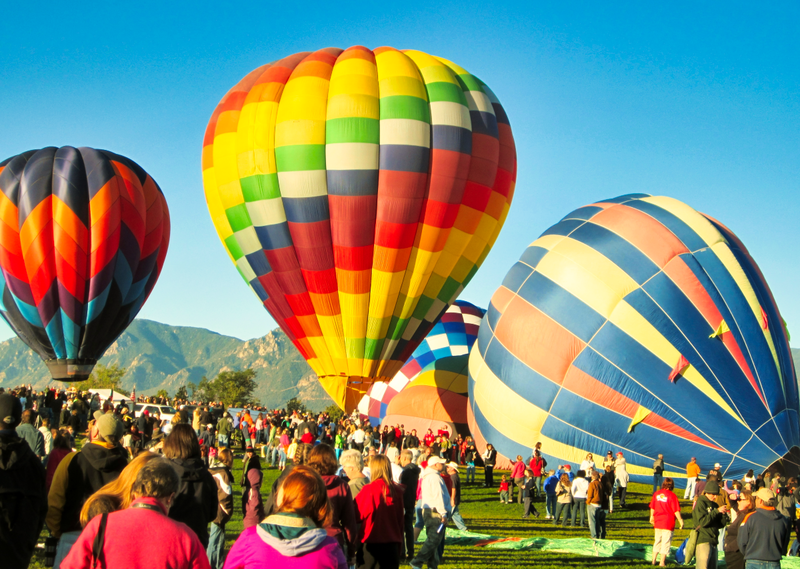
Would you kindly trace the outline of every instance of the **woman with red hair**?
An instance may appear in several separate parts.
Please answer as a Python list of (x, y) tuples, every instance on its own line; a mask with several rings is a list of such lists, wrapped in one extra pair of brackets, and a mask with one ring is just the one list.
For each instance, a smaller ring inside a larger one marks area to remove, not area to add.
[(260, 524), (245, 529), (236, 541), (228, 555), (224, 567), (226, 569), (272, 569), (276, 567), (291, 569), (347, 569), (346, 561), (337, 541), (325, 531), (331, 512), (325, 485), (319, 474), (309, 466), (299, 465), (293, 468), (277, 490), (276, 513), (265, 518)]

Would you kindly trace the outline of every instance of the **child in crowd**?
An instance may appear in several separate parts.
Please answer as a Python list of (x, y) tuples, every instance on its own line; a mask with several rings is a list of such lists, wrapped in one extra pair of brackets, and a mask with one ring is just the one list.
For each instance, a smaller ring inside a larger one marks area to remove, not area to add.
[(502, 475), (498, 492), (499, 492), (500, 496), (500, 503), (510, 504), (509, 497), (509, 484), (507, 480), (506, 475)]

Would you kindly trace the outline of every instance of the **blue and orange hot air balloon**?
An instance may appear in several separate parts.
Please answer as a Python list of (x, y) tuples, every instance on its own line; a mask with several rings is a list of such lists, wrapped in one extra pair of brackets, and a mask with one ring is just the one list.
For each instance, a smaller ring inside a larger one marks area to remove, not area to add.
[(580, 464), (588, 451), (601, 458), (609, 450), (625, 454), (630, 474), (640, 481), (652, 481), (652, 464), (659, 453), (665, 456), (667, 476), (685, 479), (685, 466), (694, 455), (705, 470), (720, 462), (725, 478), (739, 478), (750, 469), (798, 472), (800, 444), (798, 386), (785, 327), (772, 294), (758, 266), (738, 238), (722, 224), (674, 199), (640, 194), (603, 201), (573, 211), (527, 248), (493, 296), (471, 355), (469, 370), (472, 433), (480, 443), (491, 442), (504, 456), (529, 455), (533, 443), (542, 442), (542, 452), (551, 464)]
[(336, 404), (349, 411), (354, 409), (373, 381), (390, 380), (480, 267), (503, 225), (512, 198), (516, 173), (516, 153), (508, 119), (500, 103), (485, 84), (456, 64), (418, 51), (354, 47), (295, 54), (252, 71), (221, 100), (209, 122), (203, 146), (203, 172), (206, 200), (217, 232), (238, 271), (309, 363)]
[(170, 226), (167, 205), (160, 188), (142, 168), (129, 159), (107, 151), (88, 148), (48, 148), (26, 152), (1, 162), (0, 167), (0, 314), (23, 341), (43, 359), (55, 381), (78, 381), (86, 379), (100, 356), (127, 327), (142, 307), (158, 279), (168, 249)]

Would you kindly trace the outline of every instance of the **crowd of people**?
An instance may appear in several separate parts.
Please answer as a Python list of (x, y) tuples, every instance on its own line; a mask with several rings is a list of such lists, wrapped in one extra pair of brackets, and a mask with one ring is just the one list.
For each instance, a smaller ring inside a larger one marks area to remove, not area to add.
[[(490, 444), (480, 453), (472, 439), (450, 432), (446, 426), (420, 434), (401, 425), (374, 429), (356, 414), (350, 417), (282, 410), (224, 410), (222, 406), (175, 402), (177, 412), (169, 419), (143, 412), (136, 418), (129, 406), (84, 394), (36, 393), (24, 388), (0, 395), (0, 542), (9, 568), (27, 567), (44, 526), (48, 529), (47, 549), (54, 567), (128, 567), (265, 568), (274, 566), (392, 568), (407, 560), (413, 568), (437, 568), (444, 556), (446, 525), (468, 529), (460, 511), (462, 485), (476, 484), (476, 466), (484, 468), (483, 487), (494, 488), (497, 452)], [(787, 551), (795, 521), (797, 480), (767, 473), (749, 473), (740, 481), (724, 480), (718, 463), (704, 478), (695, 458), (686, 467), (688, 485), (683, 499), (693, 500), (690, 523), (695, 537), (686, 549), (701, 569), (715, 567), (717, 545), (722, 542), (728, 567), (738, 569), (751, 561), (777, 563)], [(538, 442), (528, 458), (517, 455), (508, 474), (501, 474), (497, 490), (501, 504), (517, 503), (522, 518), (543, 516), (548, 523), (588, 528), (593, 539), (606, 538), (606, 517), (617, 508), (626, 508), (629, 476), (624, 452), (610, 452), (600, 461), (589, 453), (574, 472), (569, 463), (550, 469)], [(653, 494), (649, 506), (655, 534), (652, 563), (665, 564), (676, 526), (685, 526), (673, 479), (664, 476), (664, 457), (659, 455), (653, 465)], [(239, 508), (244, 526), (230, 551), (226, 551), (227, 525)], [(266, 467), (280, 471), (269, 489), (262, 487)], [(234, 454), (242, 455), (241, 477), (234, 479)], [(234, 503), (234, 486), (241, 487), (241, 502)], [(150, 539), (141, 540), (141, 528), (146, 528)], [(414, 547), (423, 529), (426, 540)]]

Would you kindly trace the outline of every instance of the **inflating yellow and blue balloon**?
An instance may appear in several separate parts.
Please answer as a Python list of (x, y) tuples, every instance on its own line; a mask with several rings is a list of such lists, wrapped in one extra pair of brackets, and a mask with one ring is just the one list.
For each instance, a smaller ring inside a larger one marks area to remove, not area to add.
[(575, 210), (549, 229), (525, 250), (492, 298), (469, 361), (470, 429), (480, 444), (492, 443), (504, 457), (527, 456), (537, 441), (551, 464), (580, 464), (587, 452), (603, 457), (608, 450), (623, 451), (633, 477), (652, 482), (652, 464), (659, 453), (665, 455), (667, 476), (685, 478), (685, 466), (694, 455), (704, 468), (720, 463), (726, 478), (741, 477), (750, 469), (760, 472), (772, 466), (784, 472), (798, 472), (799, 421), (798, 387), (786, 329), (766, 280), (743, 244), (727, 227), (674, 199), (640, 194), (603, 201)]
[(503, 225), (512, 199), (516, 173), (516, 153), (508, 119), (498, 100), (486, 85), (458, 65), (414, 50), (370, 49), (357, 46), (344, 50), (332, 48), (296, 54), (252, 71), (222, 99), (212, 116), (205, 134), (202, 163), (206, 199), (216, 230), (239, 273), (308, 362), (335, 403), (350, 412), (374, 381), (391, 379), (482, 264)]

